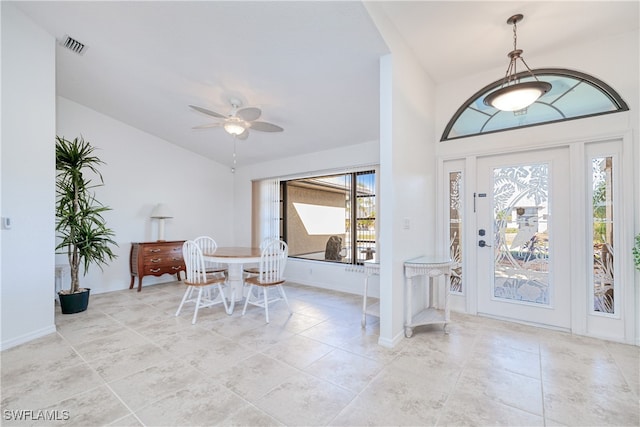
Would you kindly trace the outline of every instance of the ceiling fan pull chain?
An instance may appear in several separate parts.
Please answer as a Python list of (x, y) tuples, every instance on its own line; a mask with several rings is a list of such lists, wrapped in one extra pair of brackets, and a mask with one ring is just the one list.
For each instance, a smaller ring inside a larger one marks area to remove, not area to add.
[(231, 170), (232, 173), (235, 173), (236, 167), (236, 148), (237, 136), (235, 135), (233, 135), (234, 145), (233, 143), (234, 148), (233, 153), (233, 166)]

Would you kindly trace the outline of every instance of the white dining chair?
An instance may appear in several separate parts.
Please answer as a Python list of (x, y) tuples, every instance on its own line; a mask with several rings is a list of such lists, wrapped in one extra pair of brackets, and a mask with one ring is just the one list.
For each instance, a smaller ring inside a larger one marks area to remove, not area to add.
[[(217, 243), (212, 237), (208, 236), (200, 236), (192, 240), (197, 244), (201, 250), (203, 254), (209, 254), (214, 253), (217, 249)], [(226, 276), (228, 275), (228, 270), (227, 266), (211, 261), (205, 260), (205, 265), (207, 273), (212, 274), (222, 274)]]
[[(201, 248), (193, 241), (185, 241), (182, 248), (183, 256), (186, 267), (186, 276), (183, 282), (187, 287), (184, 294), (175, 316), (179, 316), (182, 309), (185, 303), (195, 303), (195, 307), (192, 324), (196, 323), (199, 309), (216, 305), (222, 303), (228, 315), (229, 310), (224, 292), (223, 286), (226, 282), (226, 278), (223, 274), (215, 273), (211, 274), (206, 271), (205, 263)], [(197, 297), (192, 296), (197, 288)]]
[[(269, 323), (269, 305), (281, 300), (285, 301), (290, 314), (292, 314), (284, 289), (282, 285), (285, 281), (284, 273), (288, 254), (288, 247), (286, 243), (280, 240), (272, 240), (266, 244), (262, 251), (258, 274), (250, 276), (245, 279), (246, 283), (250, 286), (248, 294), (246, 298), (242, 314), (244, 317), (248, 304), (264, 308), (265, 311), (266, 323)], [(278, 295), (273, 295), (270, 299), (269, 292), (269, 288), (276, 288)], [(262, 288), (262, 295), (252, 293), (255, 287)]]
[[(245, 278), (253, 275), (254, 276), (259, 274), (259, 267), (258, 265), (254, 265), (252, 266), (248, 266), (243, 269), (243, 273), (245, 274)], [(261, 251), (265, 248), (267, 244), (273, 241), (277, 241), (280, 240), (274, 237), (268, 237), (264, 239), (261, 242), (259, 247)]]

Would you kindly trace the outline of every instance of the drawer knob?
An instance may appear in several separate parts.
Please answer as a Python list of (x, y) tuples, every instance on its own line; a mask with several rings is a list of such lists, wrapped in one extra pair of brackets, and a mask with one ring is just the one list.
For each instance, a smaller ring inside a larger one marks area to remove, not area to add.
[(150, 249), (149, 251), (153, 253), (159, 252), (162, 250), (160, 249)]
[(153, 263), (157, 263), (161, 262), (161, 259), (157, 258), (159, 259), (151, 259), (150, 261)]
[(150, 269), (151, 272), (156, 273), (161, 271), (161, 269), (159, 268), (155, 269)]

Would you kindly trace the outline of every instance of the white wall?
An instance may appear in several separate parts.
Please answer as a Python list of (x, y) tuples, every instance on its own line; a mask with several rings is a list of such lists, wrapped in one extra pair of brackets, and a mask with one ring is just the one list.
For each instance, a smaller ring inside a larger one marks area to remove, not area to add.
[[(219, 245), (229, 245), (233, 243), (233, 176), (226, 167), (193, 153), (62, 97), (58, 97), (57, 135), (70, 139), (80, 136), (97, 148), (96, 153), (106, 164), (100, 167), (105, 185), (96, 190), (96, 199), (113, 209), (104, 214), (108, 226), (115, 231), (115, 240), (120, 247), (114, 249), (119, 257), (102, 271), (97, 266), (91, 267), (86, 277), (80, 277), (82, 286), (90, 287), (93, 294), (128, 288), (130, 282), (129, 255), (132, 242), (157, 241), (157, 222), (148, 217), (157, 202), (167, 203), (174, 217), (165, 221), (165, 240), (191, 239), (201, 235), (209, 235), (215, 238)], [(173, 275), (144, 276), (143, 286), (160, 282), (175, 280)], [(65, 255), (57, 255), (58, 262), (66, 263)]]
[[(434, 132), (435, 112), (435, 85), (416, 60), (412, 52), (399, 35), (394, 25), (387, 21), (385, 14), (379, 11), (374, 1), (365, 5), (392, 53), (381, 60), (381, 160), (380, 255), (381, 265), (380, 288), (380, 344), (391, 347), (402, 338), (404, 311), (404, 276), (403, 263), (408, 259), (423, 255), (434, 255), (448, 252), (446, 248), (438, 248), (435, 244), (435, 173), (436, 169)], [(409, 228), (404, 227), (408, 220)]]
[(55, 158), (54, 146), (55, 124), (55, 40), (10, 4), (1, 2), (2, 39), (2, 137), (0, 154), (1, 158), (1, 216), (11, 218), (12, 229), (1, 231), (1, 283), (1, 312), (0, 316), (1, 330), (0, 348), (5, 349), (55, 331), (52, 299), (54, 282), (54, 232)]

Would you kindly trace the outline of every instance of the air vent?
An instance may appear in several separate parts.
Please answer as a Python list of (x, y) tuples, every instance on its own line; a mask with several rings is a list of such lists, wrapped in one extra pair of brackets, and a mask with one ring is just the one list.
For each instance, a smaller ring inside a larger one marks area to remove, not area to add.
[(86, 49), (86, 45), (71, 37), (67, 35), (62, 41), (60, 44), (66, 48), (78, 54), (82, 55)]

